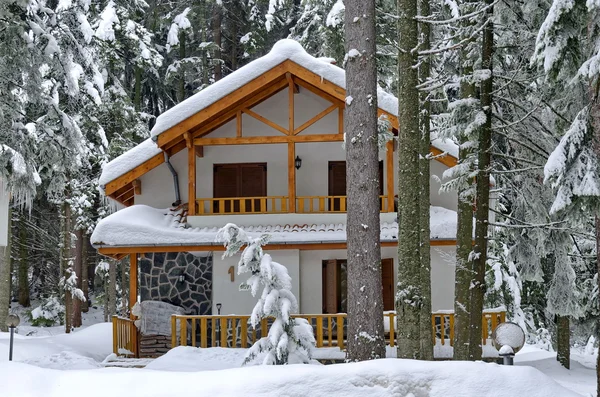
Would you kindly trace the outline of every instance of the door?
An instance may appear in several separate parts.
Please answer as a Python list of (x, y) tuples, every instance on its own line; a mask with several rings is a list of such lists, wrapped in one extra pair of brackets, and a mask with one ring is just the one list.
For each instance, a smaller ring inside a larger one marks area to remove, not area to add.
[[(347, 312), (347, 260), (343, 259), (339, 260), (326, 260), (322, 261), (322, 307), (323, 313), (331, 314)], [(393, 269), (394, 263), (392, 258), (382, 259), (382, 281), (383, 303), (384, 311), (394, 310), (394, 273)]]
[(394, 302), (394, 273), (393, 269), (394, 263), (392, 257), (387, 259), (382, 259), (382, 279), (383, 301), (384, 311), (394, 310), (395, 307)]
[[(328, 196), (346, 196), (346, 161), (330, 161), (328, 168)], [(334, 212), (346, 212), (345, 198), (342, 206), (342, 199), (338, 198), (329, 199), (329, 211)], [(383, 161), (379, 161), (379, 195), (383, 195)], [(381, 205), (381, 199), (380, 201), (380, 207)]]
[[(266, 179), (267, 167), (266, 163), (244, 163), (240, 164), (215, 164), (213, 167), (213, 198), (219, 198), (265, 197), (267, 193)], [(261, 201), (258, 199), (244, 201), (244, 209), (241, 205), (241, 200), (227, 200), (223, 202), (215, 201), (213, 205), (213, 213), (241, 213), (243, 208), (246, 213), (255, 212), (261, 212)]]

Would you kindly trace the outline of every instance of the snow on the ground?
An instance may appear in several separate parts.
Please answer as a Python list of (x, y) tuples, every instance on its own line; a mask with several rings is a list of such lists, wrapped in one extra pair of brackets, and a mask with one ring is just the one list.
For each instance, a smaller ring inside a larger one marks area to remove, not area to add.
[(133, 397), (152, 397), (182, 395), (207, 396), (350, 396), (356, 397), (399, 396), (423, 396), (438, 397), (461, 396), (480, 396), (577, 397), (575, 393), (561, 386), (535, 368), (514, 366), (510, 367), (480, 362), (423, 362), (411, 360), (384, 359), (368, 362), (321, 366), (313, 365), (259, 366), (193, 373), (111, 368), (70, 372), (40, 368), (20, 363), (0, 363), (0, 385), (3, 385), (2, 395), (8, 397), (52, 396), (69, 397), (78, 397), (84, 394), (88, 397), (124, 396)]
[[(392, 359), (356, 364), (316, 365), (293, 365), (279, 368), (259, 366), (240, 367), (247, 350), (239, 349), (178, 347), (164, 356), (149, 363), (145, 369), (117, 368), (104, 368), (103, 360), (112, 353), (112, 328), (110, 323), (103, 323), (77, 329), (74, 333), (40, 337), (15, 335), (14, 362), (8, 362), (8, 333), (0, 333), (0, 397), (34, 397), (43, 396), (78, 397), (85, 393), (86, 397), (201, 395), (314, 396), (346, 395), (351, 396), (444, 396), (542, 396), (546, 397), (595, 396), (596, 379), (595, 370), (596, 355), (587, 354), (582, 350), (573, 349), (571, 370), (564, 370), (556, 360), (556, 354), (528, 345), (516, 355), (514, 368), (479, 362), (425, 362)], [(344, 353), (337, 348), (317, 349), (313, 358), (344, 358)], [(395, 349), (387, 347), (388, 357), (395, 357)]]
[[(13, 357), (14, 361), (23, 361), (42, 366), (46, 363), (52, 368), (56, 368), (62, 361), (62, 369), (79, 368), (71, 363), (81, 358), (81, 362), (89, 362), (86, 358), (99, 362), (103, 361), (112, 351), (112, 323), (102, 323), (78, 329), (69, 334), (64, 333), (52, 336), (36, 337), (29, 337), (16, 334), (14, 342)], [(8, 361), (9, 343), (9, 333), (0, 331), (0, 362)], [(63, 357), (59, 356), (64, 352), (68, 352)]]

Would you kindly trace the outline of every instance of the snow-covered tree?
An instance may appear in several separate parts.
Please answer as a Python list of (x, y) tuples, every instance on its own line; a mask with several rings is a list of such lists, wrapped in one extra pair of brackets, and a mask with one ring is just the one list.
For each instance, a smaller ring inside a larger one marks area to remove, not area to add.
[[(262, 364), (273, 365), (281, 365), (291, 363), (308, 363), (311, 358), (311, 352), (315, 345), (313, 329), (306, 319), (290, 317), (292, 313), (298, 312), (298, 304), (295, 296), (291, 291), (291, 279), (285, 266), (273, 261), (270, 255), (264, 253), (262, 247), (268, 243), (270, 236), (266, 234), (256, 238), (252, 238), (236, 225), (229, 223), (219, 230), (217, 237), (217, 241), (223, 242), (226, 248), (223, 257), (236, 255), (244, 246), (238, 266), (238, 274), (251, 273), (250, 277), (240, 285), (240, 290), (249, 290), (253, 297), (257, 295), (262, 285), (263, 289), (250, 317), (250, 324), (255, 328), (259, 325), (262, 319), (272, 317), (274, 320), (267, 335), (258, 340), (247, 352), (244, 363), (252, 362), (260, 353), (266, 353)], [(266, 330), (260, 329), (263, 335)]]

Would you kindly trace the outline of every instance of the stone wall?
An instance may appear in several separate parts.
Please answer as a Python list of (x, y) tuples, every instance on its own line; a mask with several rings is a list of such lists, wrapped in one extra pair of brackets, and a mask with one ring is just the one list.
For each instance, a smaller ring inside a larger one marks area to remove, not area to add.
[(167, 302), (185, 309), (187, 314), (196, 315), (210, 315), (212, 307), (212, 276), (213, 260), (212, 256), (195, 256), (186, 252), (172, 253), (150, 253), (142, 254), (140, 260), (140, 293), (142, 301), (155, 300)]

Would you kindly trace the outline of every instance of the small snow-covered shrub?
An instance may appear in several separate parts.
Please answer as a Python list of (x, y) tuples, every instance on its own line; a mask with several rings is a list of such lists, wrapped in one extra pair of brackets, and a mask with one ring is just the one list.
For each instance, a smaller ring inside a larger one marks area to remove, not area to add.
[(238, 264), (238, 274), (250, 272), (252, 276), (240, 285), (240, 290), (249, 290), (255, 297), (262, 284), (263, 289), (259, 299), (252, 312), (250, 319), (251, 326), (255, 328), (265, 318), (271, 317), (275, 319), (270, 328), (267, 336), (260, 339), (249, 349), (245, 359), (244, 364), (251, 362), (261, 353), (267, 353), (262, 364), (271, 365), (281, 365), (295, 363), (310, 363), (311, 353), (315, 345), (315, 341), (312, 327), (306, 319), (293, 319), (290, 315), (298, 310), (297, 300), (291, 291), (292, 286), (291, 279), (285, 266), (273, 261), (269, 254), (264, 254), (262, 246), (268, 243), (270, 236), (265, 234), (257, 238), (249, 238), (245, 232), (235, 225), (230, 223), (220, 229), (217, 235), (217, 240), (223, 242), (226, 248), (223, 257), (236, 255), (241, 248), (245, 246)]
[(46, 300), (39, 306), (27, 312), (31, 325), (36, 326), (49, 327), (58, 324), (63, 324), (65, 308), (60, 302), (57, 297), (53, 296)]

